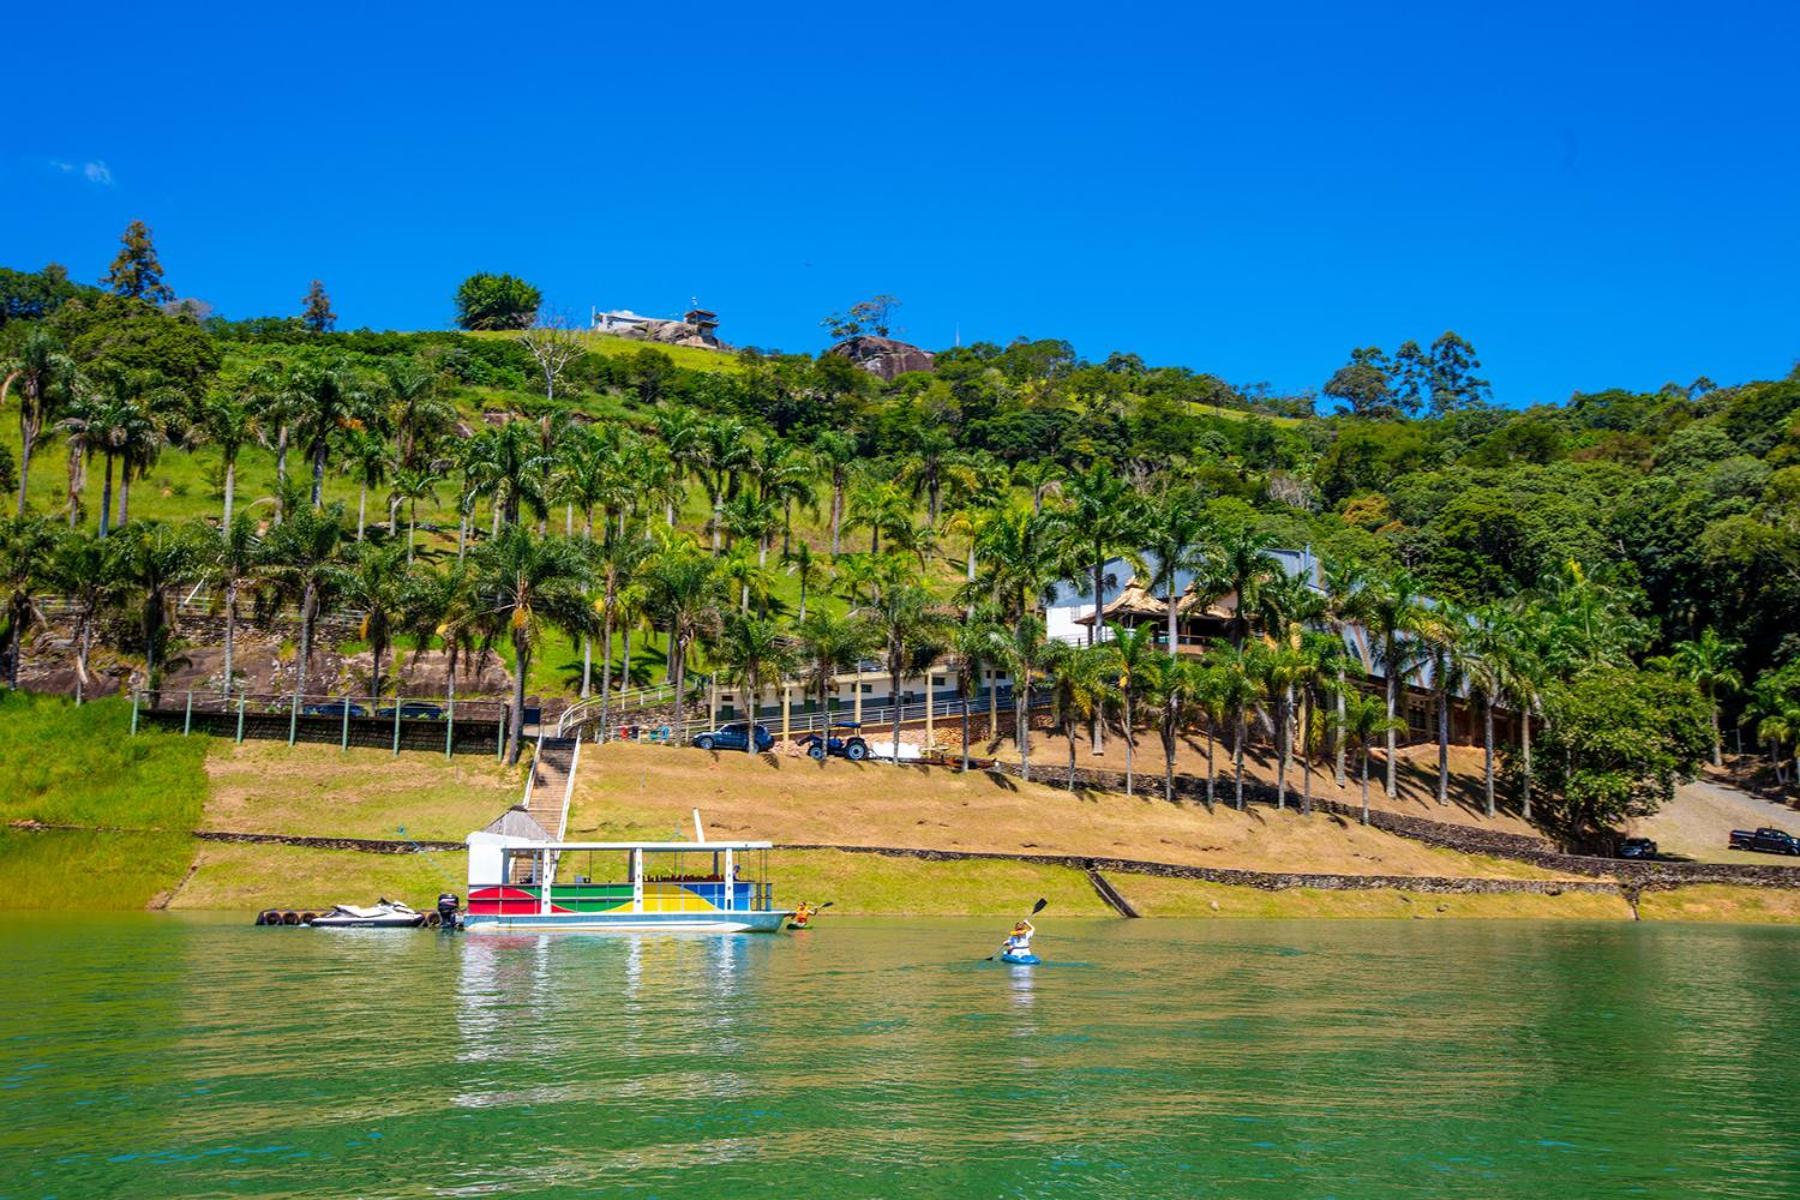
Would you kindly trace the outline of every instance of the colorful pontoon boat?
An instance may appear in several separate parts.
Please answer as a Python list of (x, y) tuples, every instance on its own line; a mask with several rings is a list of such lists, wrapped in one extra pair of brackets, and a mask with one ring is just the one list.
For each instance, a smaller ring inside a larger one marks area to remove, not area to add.
[(757, 841), (597, 842), (542, 841), (486, 831), (468, 835), (469, 871), (464, 927), (468, 932), (681, 930), (715, 932), (776, 932), (792, 912), (775, 907), (772, 883), (739, 877), (748, 857), (764, 855), (772, 843)]

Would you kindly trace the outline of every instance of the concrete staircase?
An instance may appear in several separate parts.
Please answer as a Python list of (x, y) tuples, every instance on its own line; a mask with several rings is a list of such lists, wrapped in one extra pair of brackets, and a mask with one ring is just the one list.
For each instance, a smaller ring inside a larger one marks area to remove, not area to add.
[[(524, 803), (528, 814), (555, 840), (560, 840), (565, 833), (568, 804), (580, 754), (579, 739), (541, 736), (536, 744), (526, 785)], [(517, 856), (512, 863), (512, 883), (528, 882), (534, 868), (530, 861)]]

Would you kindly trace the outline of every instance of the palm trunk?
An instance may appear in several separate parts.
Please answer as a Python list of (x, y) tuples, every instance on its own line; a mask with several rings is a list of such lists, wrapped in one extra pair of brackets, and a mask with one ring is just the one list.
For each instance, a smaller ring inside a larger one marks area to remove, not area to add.
[(840, 551), (840, 541), (841, 521), (843, 510), (843, 483), (840, 477), (834, 476), (831, 512), (831, 554), (835, 559)]
[(98, 533), (99, 539), (105, 539), (108, 535), (113, 488), (114, 456), (108, 452), (105, 456), (105, 468), (103, 480), (102, 504), (100, 512)]
[(1527, 822), (1531, 819), (1532, 797), (1531, 713), (1529, 704), (1526, 704), (1521, 715), (1522, 767), (1522, 815)]
[(68, 451), (66, 496), (68, 528), (73, 529), (77, 527), (80, 505), (80, 499), (85, 483), (86, 454), (75, 438), (71, 437)]
[(225, 465), (222, 528), (229, 529), (233, 517), (235, 485), (235, 455), (226, 458)]
[(609, 716), (612, 681), (611, 663), (612, 653), (613, 606), (609, 594), (604, 605), (602, 640), (602, 671), (599, 734), (602, 741), (610, 737)]
[(1277, 811), (1284, 811), (1287, 792), (1287, 769), (1289, 730), (1286, 702), (1278, 697), (1273, 703), (1276, 717), (1277, 791)]
[(301, 706), (304, 693), (311, 645), (313, 605), (316, 592), (314, 582), (308, 581), (303, 592), (301, 618), (301, 638), (296, 666), (296, 680), (294, 706), (296, 710)]
[[(1102, 591), (1104, 568), (1104, 560), (1097, 555), (1093, 569), (1092, 584), (1094, 591), (1094, 621), (1088, 632), (1088, 645), (1091, 650), (1097, 642), (1100, 628), (1103, 596)], [(1103, 725), (1097, 710), (1089, 719), (1092, 753), (1097, 757), (1104, 754), (1104, 740)]]
[(1021, 780), (1029, 781), (1028, 737), (1029, 715), (1028, 686), (1025, 694), (1021, 694), (1019, 679), (1013, 681), (1015, 715), (1015, 737), (1021, 760)]
[(523, 710), (530, 657), (530, 648), (520, 633), (515, 631), (513, 639), (517, 665), (509, 723), (507, 758), (508, 764), (516, 764), (519, 760), (522, 748)]
[(25, 418), (23, 405), (30, 402), (22, 399), (21, 426), (21, 449), (17, 498), (17, 516), (24, 517), (26, 510), (29, 474), (33, 447), (36, 437), (36, 429)]
[(1176, 735), (1173, 725), (1173, 717), (1165, 713), (1162, 719), (1161, 739), (1163, 744), (1165, 763), (1165, 802), (1174, 803), (1173, 783), (1176, 747), (1175, 741)]
[(409, 506), (409, 525), (407, 549), (408, 563), (414, 562), (416, 534), (416, 501)]
[(632, 628), (628, 622), (622, 630), (622, 649), (621, 676), (619, 682), (619, 688), (621, 692), (629, 690), (632, 685), (631, 667)]
[(1178, 642), (1178, 603), (1179, 599), (1176, 589), (1176, 574), (1171, 568), (1166, 585), (1167, 621), (1167, 651), (1172, 655), (1177, 652)]
[(684, 735), (684, 699), (685, 665), (679, 652), (679, 646), (672, 628), (670, 634), (670, 649), (674, 686), (674, 731), (672, 741), (679, 745)]
[(355, 541), (359, 543), (365, 541), (366, 519), (366, 505), (368, 488), (366, 480), (359, 483), (358, 521)]
[(1368, 826), (1370, 819), (1369, 792), (1369, 759), (1368, 748), (1364, 745), (1361, 756), (1361, 824)]
[(1207, 741), (1206, 757), (1207, 761), (1206, 800), (1208, 811), (1211, 812), (1216, 802), (1215, 739), (1212, 721), (1209, 716), (1206, 721)]
[[(900, 687), (901, 673), (897, 668), (890, 668), (890, 700), (893, 707), (893, 718), (892, 722), (893, 742), (892, 751), (896, 765), (899, 760), (899, 740), (902, 712)], [(890, 647), (890, 662), (899, 664), (901, 651), (899, 647)], [(927, 678), (927, 689), (929, 693), (929, 672)]]
[(1486, 696), (1484, 706), (1484, 779), (1486, 814), (1490, 819), (1496, 815), (1494, 770), (1493, 701), (1492, 696)]
[(1299, 731), (1301, 744), (1299, 761), (1303, 774), (1302, 814), (1309, 817), (1313, 814), (1312, 788), (1313, 766), (1310, 732), (1315, 704), (1311, 687), (1303, 691)]
[(1337, 674), (1336, 709), (1336, 724), (1333, 735), (1335, 766), (1334, 778), (1337, 786), (1342, 789), (1346, 782), (1346, 753), (1347, 741), (1344, 730), (1346, 699), (1345, 689), (1346, 683), (1344, 671), (1340, 668)]
[(228, 702), (232, 686), (235, 637), (236, 607), (238, 591), (238, 582), (234, 578), (227, 584), (225, 600), (225, 627), (223, 656), (224, 678), (223, 696)]
[(585, 633), (582, 636), (582, 653), (583, 657), (582, 680), (579, 695), (582, 700), (589, 698), (591, 691), (592, 657), (591, 636)]
[(90, 653), (93, 616), (89, 615), (83, 618), (77, 648), (76, 705), (80, 706), (84, 701), (85, 685), (88, 675), (87, 667)]
[(128, 459), (122, 467), (120, 474), (120, 484), (117, 517), (115, 525), (115, 529), (121, 529), (127, 524), (129, 513), (129, 505), (130, 487), (132, 476), (132, 465)]
[(1065, 720), (1064, 724), (1068, 750), (1067, 790), (1074, 792), (1076, 779), (1077, 732), (1078, 722)]
[(326, 442), (322, 438), (313, 448), (313, 463), (311, 497), (312, 507), (317, 508), (321, 506), (323, 480), (325, 471), (327, 448)]
[(1386, 794), (1390, 801), (1397, 797), (1396, 757), (1396, 732), (1392, 724), (1395, 716), (1396, 700), (1396, 683), (1390, 667), (1386, 685), (1386, 714), (1389, 724), (1386, 734)]
[(1234, 761), (1235, 791), (1234, 803), (1237, 810), (1241, 812), (1245, 809), (1243, 789), (1244, 755), (1244, 743), (1247, 732), (1247, 712), (1241, 705), (1238, 710), (1235, 732), (1233, 754)]
[(384, 646), (381, 642), (373, 642), (371, 646), (372, 660), (371, 690), (370, 695), (372, 702), (380, 700), (382, 673), (381, 668)]
[(746, 754), (754, 756), (757, 751), (755, 736), (760, 715), (760, 681), (756, 673), (752, 671), (747, 673), (745, 702), (746, 728)]
[(1711, 762), (1716, 767), (1722, 766), (1722, 739), (1719, 710), (1717, 705), (1709, 694), (1708, 698), (1713, 739)]
[(1124, 733), (1126, 764), (1126, 787), (1128, 798), (1134, 795), (1133, 757), (1134, 745), (1131, 702), (1128, 687), (1123, 694)]
[(1449, 735), (1449, 699), (1448, 690), (1440, 691), (1438, 710), (1438, 771), (1437, 800), (1440, 805), (1447, 805), (1449, 772), (1448, 757)]

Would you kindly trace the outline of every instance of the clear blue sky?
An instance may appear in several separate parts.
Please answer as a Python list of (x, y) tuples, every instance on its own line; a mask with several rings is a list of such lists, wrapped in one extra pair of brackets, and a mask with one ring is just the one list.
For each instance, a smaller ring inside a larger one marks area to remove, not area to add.
[(554, 4), (391, 6), (20, 4), (8, 17), (10, 117), (0, 138), (0, 264), (34, 268), (53, 258), (88, 280), (101, 273), (128, 218), (151, 222), (172, 285), (232, 316), (293, 312), (312, 277), (325, 280), (345, 327), (444, 328), (455, 283), (472, 270), (514, 271), (539, 284), (551, 304), (584, 318), (591, 304), (673, 315), (693, 296), (722, 313), (727, 340), (800, 351), (824, 345), (817, 318), (873, 292), (897, 293), (906, 337), (932, 347), (977, 339), (1064, 336), (1091, 359), (1117, 348), (1287, 390), (1318, 385), (1354, 346), (1459, 331), (1475, 342), (1503, 404), (1563, 399), (1575, 389), (1782, 376), (1800, 353), (1800, 90), (1793, 84), (1800, 20), (1788, 4), (1349, 5), (1305, 2), (1284, 6), (1066, 5), (823, 6), (786, 16), (770, 5)]

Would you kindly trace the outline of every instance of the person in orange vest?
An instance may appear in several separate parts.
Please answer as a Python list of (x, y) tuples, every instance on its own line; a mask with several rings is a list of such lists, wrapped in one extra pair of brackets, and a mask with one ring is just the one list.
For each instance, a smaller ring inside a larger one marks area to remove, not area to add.
[(797, 907), (791, 919), (790, 926), (797, 929), (809, 927), (811, 917), (819, 910), (802, 900)]

